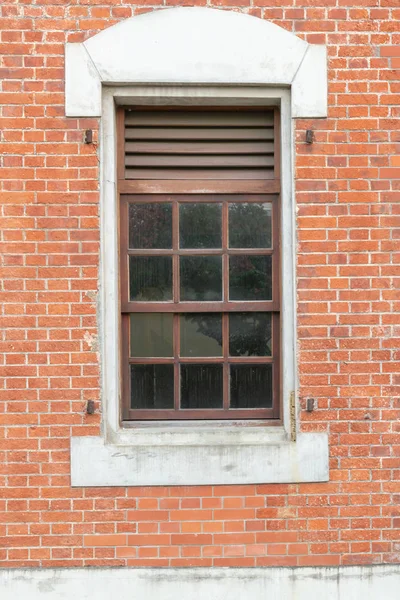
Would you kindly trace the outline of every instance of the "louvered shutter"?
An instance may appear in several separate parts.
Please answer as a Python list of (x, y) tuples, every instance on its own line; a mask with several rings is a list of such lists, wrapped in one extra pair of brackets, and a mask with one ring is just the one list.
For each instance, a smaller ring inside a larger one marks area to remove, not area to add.
[(125, 111), (124, 145), (125, 179), (163, 180), (186, 179), (208, 180), (255, 179), (274, 179), (274, 114), (272, 110), (239, 110), (235, 111), (221, 110), (144, 110), (131, 108)]

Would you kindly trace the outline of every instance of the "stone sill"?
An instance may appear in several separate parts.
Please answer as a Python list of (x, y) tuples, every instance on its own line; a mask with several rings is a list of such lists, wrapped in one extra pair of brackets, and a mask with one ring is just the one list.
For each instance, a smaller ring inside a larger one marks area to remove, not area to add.
[(279, 439), (275, 433), (271, 435), (264, 430), (264, 440), (231, 444), (218, 444), (212, 443), (177, 445), (125, 445), (105, 444), (102, 437), (75, 437), (71, 439), (71, 483), (73, 487), (81, 487), (183, 485), (220, 485), (282, 483), (318, 482), (329, 481), (329, 466), (328, 435), (324, 433), (309, 433), (299, 434), (296, 442)]

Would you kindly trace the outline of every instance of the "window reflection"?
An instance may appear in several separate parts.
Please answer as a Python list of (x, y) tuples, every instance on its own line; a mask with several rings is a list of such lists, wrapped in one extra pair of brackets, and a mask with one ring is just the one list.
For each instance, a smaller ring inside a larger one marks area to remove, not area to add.
[(180, 353), (182, 357), (202, 357), (206, 356), (215, 357), (222, 356), (222, 318), (221, 314), (205, 313), (193, 313), (180, 316)]

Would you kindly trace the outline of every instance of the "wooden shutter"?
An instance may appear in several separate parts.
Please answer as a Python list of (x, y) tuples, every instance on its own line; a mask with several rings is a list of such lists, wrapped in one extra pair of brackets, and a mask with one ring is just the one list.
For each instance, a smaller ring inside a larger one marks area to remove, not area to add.
[(274, 114), (272, 110), (184, 110), (143, 110), (131, 108), (125, 110), (124, 149), (125, 179), (161, 180), (188, 179), (205, 180), (256, 179), (274, 179), (276, 175), (274, 171)]

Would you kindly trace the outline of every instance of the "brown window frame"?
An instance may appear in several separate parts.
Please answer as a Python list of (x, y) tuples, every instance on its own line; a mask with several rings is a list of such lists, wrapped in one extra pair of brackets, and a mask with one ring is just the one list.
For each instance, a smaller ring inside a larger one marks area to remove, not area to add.
[[(121, 419), (124, 424), (131, 425), (132, 421), (243, 420), (261, 420), (266, 423), (277, 424), (281, 422), (282, 410), (281, 387), (280, 309), (281, 303), (280, 266), (280, 110), (274, 107), (274, 141), (275, 145), (273, 179), (225, 180), (195, 180), (191, 179), (161, 180), (134, 180), (125, 178), (124, 157), (124, 121), (125, 107), (118, 107), (117, 112), (117, 170), (120, 219), (119, 243), (120, 247), (120, 318), (121, 344)], [(128, 205), (132, 202), (164, 202), (173, 203), (173, 250), (130, 250), (128, 242)], [(222, 207), (222, 250), (184, 250), (178, 248), (178, 221), (176, 217), (179, 203), (208, 202), (216, 196)], [(178, 255), (193, 256), (198, 255), (223, 255), (223, 300), (219, 302), (178, 302)], [(233, 202), (272, 202), (272, 249), (229, 249), (227, 221), (228, 203)], [(132, 254), (138, 256), (165, 255), (172, 256), (173, 266), (173, 302), (129, 302), (129, 278), (127, 257)], [(272, 255), (272, 287), (273, 293), (271, 301), (227, 301), (228, 280), (227, 276), (228, 256), (235, 255)], [(129, 356), (129, 318), (130, 313), (173, 313), (174, 358), (133, 358)], [(130, 409), (130, 364), (174, 364), (174, 409)], [(228, 357), (228, 325), (229, 313), (254, 311), (272, 313), (272, 357)], [(191, 312), (195, 313), (216, 312), (222, 314), (223, 348), (222, 357), (179, 358), (179, 327), (177, 314)], [(229, 409), (229, 364), (245, 364), (273, 364), (273, 408)], [(223, 409), (179, 409), (180, 384), (179, 364), (223, 364)]]

